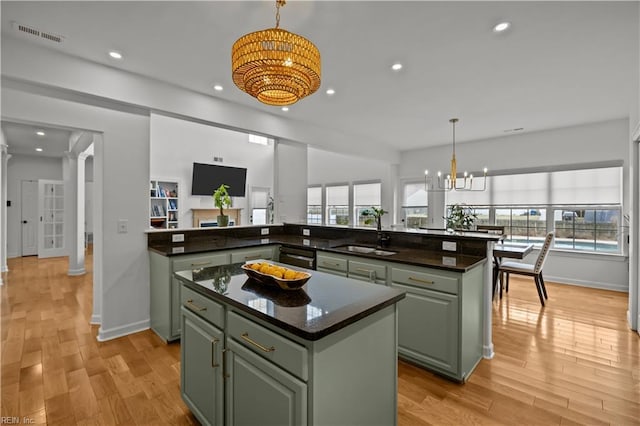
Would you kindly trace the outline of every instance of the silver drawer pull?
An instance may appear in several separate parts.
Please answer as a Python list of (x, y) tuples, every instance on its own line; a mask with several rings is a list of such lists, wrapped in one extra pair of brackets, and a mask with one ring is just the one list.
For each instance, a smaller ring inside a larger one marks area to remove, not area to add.
[(276, 348), (272, 346), (270, 347), (266, 347), (261, 344), (257, 342), (256, 342), (250, 338), (248, 332), (244, 332), (243, 334), (242, 332), (241, 338), (251, 344), (257, 347), (261, 350), (265, 352), (272, 352), (276, 350)]
[(208, 265), (212, 262), (209, 261), (204, 261), (206, 262), (199, 262), (191, 263), (191, 265), (192, 267)]
[(333, 266), (340, 267), (340, 264), (338, 263), (332, 263), (324, 261), (323, 260), (323, 264), (326, 266)]
[(407, 278), (411, 281), (413, 281), (426, 284), (435, 284), (435, 282), (430, 280), (426, 280), (412, 277)]
[(218, 338), (214, 338), (211, 342), (211, 358), (212, 362), (211, 367), (214, 368), (219, 367), (220, 365), (216, 360), (216, 353), (215, 349), (216, 345), (219, 341), (219, 339)]
[(362, 272), (369, 274), (370, 274), (375, 271), (362, 268), (356, 268), (357, 271)]
[(260, 258), (262, 256), (258, 255), (255, 255), (251, 256), (245, 256), (244, 259), (247, 260), (255, 260)]
[(206, 307), (201, 307), (195, 304), (192, 299), (189, 299), (185, 302), (196, 311), (205, 311), (206, 309)]

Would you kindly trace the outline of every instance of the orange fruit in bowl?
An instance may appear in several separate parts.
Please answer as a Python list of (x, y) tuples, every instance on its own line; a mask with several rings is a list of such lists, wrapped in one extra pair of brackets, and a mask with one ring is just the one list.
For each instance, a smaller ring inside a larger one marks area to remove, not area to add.
[(284, 274), (284, 278), (287, 279), (295, 279), (296, 275), (296, 271), (293, 270), (287, 269), (285, 273)]

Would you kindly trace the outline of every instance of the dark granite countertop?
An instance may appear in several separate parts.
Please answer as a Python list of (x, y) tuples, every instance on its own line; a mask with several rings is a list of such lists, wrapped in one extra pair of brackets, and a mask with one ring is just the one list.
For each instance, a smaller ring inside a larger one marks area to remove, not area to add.
[(383, 249), (397, 253), (390, 256), (381, 256), (374, 254), (355, 253), (340, 247), (349, 244), (360, 244), (352, 239), (346, 238), (339, 240), (334, 239), (330, 240), (290, 235), (272, 235), (267, 238), (246, 238), (214, 237), (210, 239), (171, 244), (167, 243), (150, 245), (148, 249), (165, 256), (170, 256), (184, 254), (194, 254), (220, 250), (256, 247), (275, 244), (287, 245), (296, 247), (311, 248), (315, 250), (349, 255), (378, 260), (461, 272), (465, 272), (479, 265), (484, 261), (485, 257), (435, 251), (417, 247), (399, 246), (392, 245)]
[[(200, 269), (175, 272), (175, 276), (190, 288), (210, 298), (227, 304), (276, 326), (306, 340), (314, 341), (326, 336), (401, 300), (406, 295), (402, 291), (381, 285), (371, 284), (316, 271), (308, 271), (313, 275), (300, 290), (283, 290), (260, 283), (248, 277), (240, 267), (241, 263)], [(283, 265), (288, 268), (299, 270), (305, 269)]]

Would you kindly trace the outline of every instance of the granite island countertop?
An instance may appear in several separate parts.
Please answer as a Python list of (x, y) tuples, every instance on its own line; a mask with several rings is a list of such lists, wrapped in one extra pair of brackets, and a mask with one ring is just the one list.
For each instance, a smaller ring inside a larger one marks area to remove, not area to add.
[[(317, 271), (308, 271), (313, 275), (300, 290), (284, 290), (260, 283), (248, 277), (240, 267), (242, 263), (174, 272), (175, 277), (191, 289), (216, 301), (223, 302), (306, 340), (314, 341), (326, 336), (401, 300), (405, 297), (405, 293), (399, 290), (380, 285), (374, 285)], [(301, 268), (292, 268), (298, 270), (305, 270)]]

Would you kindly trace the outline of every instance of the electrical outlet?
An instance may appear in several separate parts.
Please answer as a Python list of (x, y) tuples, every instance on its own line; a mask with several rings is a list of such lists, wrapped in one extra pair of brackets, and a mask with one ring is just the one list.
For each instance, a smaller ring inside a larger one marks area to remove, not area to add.
[(310, 240), (306, 239), (303, 239), (303, 245), (305, 246), (309, 246), (310, 244)]
[(457, 246), (456, 242), (444, 241), (442, 243), (442, 249), (448, 251), (455, 251), (457, 250)]
[(261, 228), (261, 235), (269, 235), (269, 228)]
[(172, 248), (172, 252), (173, 254), (180, 253), (184, 253), (185, 248), (182, 246), (178, 247), (174, 247)]
[(172, 242), (184, 242), (184, 234), (173, 234), (172, 237)]
[(128, 233), (128, 220), (124, 219), (119, 219), (117, 223), (118, 234), (119, 233)]
[(308, 229), (304, 229), (302, 230), (303, 236), (310, 236), (310, 230)]
[(457, 262), (456, 258), (455, 257), (443, 256), (442, 259), (442, 264), (448, 266), (456, 266)]
[(261, 244), (269, 244), (270, 241), (269, 238), (262, 238), (261, 240)]

